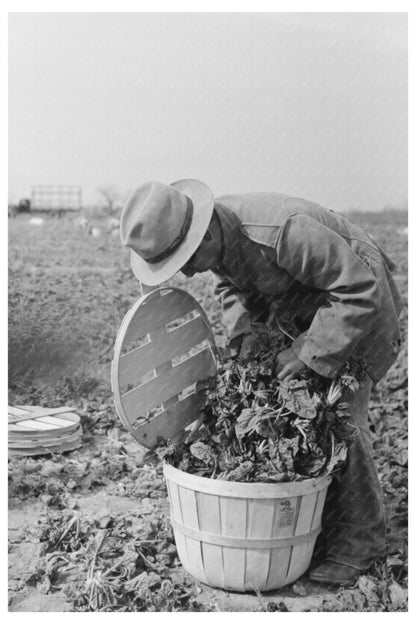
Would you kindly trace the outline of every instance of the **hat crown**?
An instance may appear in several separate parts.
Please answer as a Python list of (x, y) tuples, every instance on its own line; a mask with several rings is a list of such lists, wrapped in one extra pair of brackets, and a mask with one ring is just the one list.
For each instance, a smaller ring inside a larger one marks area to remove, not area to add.
[(186, 218), (190, 199), (182, 192), (175, 188), (156, 181), (151, 181), (140, 186), (134, 190), (128, 199), (122, 213), (120, 221), (120, 235), (123, 244), (130, 248), (145, 260), (150, 260), (166, 252), (181, 235)]

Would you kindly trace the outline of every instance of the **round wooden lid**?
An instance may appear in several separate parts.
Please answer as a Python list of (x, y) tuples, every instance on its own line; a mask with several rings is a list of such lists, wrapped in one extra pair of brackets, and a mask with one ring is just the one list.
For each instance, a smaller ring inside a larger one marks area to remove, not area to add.
[(22, 438), (27, 437), (57, 436), (71, 433), (80, 426), (80, 417), (72, 411), (70, 407), (50, 408), (45, 408), (40, 406), (24, 405), (24, 406), (8, 406), (8, 431), (10, 436)]
[(160, 440), (173, 439), (198, 417), (202, 396), (195, 392), (195, 385), (199, 380), (216, 375), (215, 342), (211, 326), (203, 309), (190, 294), (180, 289), (163, 287), (153, 291), (141, 297), (126, 315), (121, 325), (116, 339), (111, 376), (115, 405), (120, 419), (136, 440), (148, 449), (154, 448)]
[(29, 455), (36, 455), (75, 449), (81, 445), (81, 428), (79, 415), (73, 412), (70, 407), (50, 408), (26, 405), (24, 406), (8, 406), (8, 446), (10, 454)]

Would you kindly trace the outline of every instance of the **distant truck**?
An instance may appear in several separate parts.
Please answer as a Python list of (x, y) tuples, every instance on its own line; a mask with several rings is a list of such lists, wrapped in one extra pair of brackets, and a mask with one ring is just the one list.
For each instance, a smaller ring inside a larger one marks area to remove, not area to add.
[(79, 211), (82, 207), (82, 190), (80, 186), (46, 185), (36, 185), (32, 187), (30, 204), (32, 213), (38, 211), (56, 213), (60, 215), (68, 211)]

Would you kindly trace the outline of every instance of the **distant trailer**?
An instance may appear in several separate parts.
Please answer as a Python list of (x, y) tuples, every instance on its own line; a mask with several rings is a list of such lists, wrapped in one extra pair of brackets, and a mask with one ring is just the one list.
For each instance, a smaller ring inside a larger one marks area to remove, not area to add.
[(36, 185), (32, 187), (31, 198), (31, 211), (46, 211), (55, 212), (60, 214), (67, 211), (77, 211), (81, 209), (82, 205), (82, 191), (80, 186), (44, 185)]

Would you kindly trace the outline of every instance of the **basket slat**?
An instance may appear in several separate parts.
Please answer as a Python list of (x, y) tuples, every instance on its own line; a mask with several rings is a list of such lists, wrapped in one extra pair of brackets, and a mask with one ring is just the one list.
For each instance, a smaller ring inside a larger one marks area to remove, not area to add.
[(168, 493), (170, 504), (171, 517), (176, 518), (183, 525), (183, 516), (180, 502), (179, 489), (178, 485), (171, 481), (166, 481)]
[(190, 563), (198, 578), (202, 580), (202, 582), (208, 583), (206, 576), (204, 567), (203, 552), (203, 546), (200, 542), (189, 537), (185, 537), (185, 546), (186, 550)]
[(264, 587), (267, 581), (269, 567), (270, 551), (266, 550), (257, 550), (251, 549), (246, 551), (245, 570), (245, 586), (254, 590)]
[(225, 588), (233, 590), (244, 586), (245, 578), (246, 552), (244, 549), (232, 548), (223, 548), (224, 572), (224, 580)]
[(188, 547), (187, 540), (189, 538), (187, 538), (178, 532), (177, 538), (175, 535), (175, 541), (179, 559), (182, 561), (187, 560), (188, 556), (188, 552), (187, 547)]
[(308, 542), (292, 546), (292, 549), (290, 563), (287, 572), (286, 584), (293, 582), (299, 578), (307, 569), (309, 567), (309, 563), (312, 556), (313, 550), (315, 543), (315, 539), (312, 539)]
[(222, 530), (221, 524), (220, 503), (219, 497), (212, 495), (201, 494), (200, 492), (196, 492), (196, 502), (198, 511), (199, 525), (200, 530), (204, 532), (211, 532), (220, 535)]
[(203, 543), (202, 548), (204, 567), (204, 572), (208, 583), (215, 585), (217, 582), (224, 583), (225, 580), (224, 575), (223, 548), (219, 546)]
[(183, 487), (179, 487), (179, 492), (180, 506), (184, 524), (187, 527), (197, 530), (199, 530), (199, 521), (198, 512), (196, 504), (196, 493), (192, 490)]
[(267, 589), (272, 588), (281, 587), (285, 585), (286, 583), (287, 572), (291, 558), (292, 546), (284, 548), (273, 549), (270, 554), (270, 560), (267, 583)]
[(233, 537), (237, 535), (241, 535), (245, 536), (246, 530), (246, 510), (247, 504), (245, 499), (232, 499), (221, 496), (220, 501), (222, 532), (223, 535)]
[(319, 491), (321, 492), (317, 492), (317, 503), (314, 511), (314, 515), (311, 528), (310, 529), (311, 531), (317, 528), (321, 522), (321, 518), (326, 498), (326, 491), (324, 490)]
[(296, 534), (303, 534), (308, 532), (312, 530), (311, 523), (315, 514), (316, 505), (318, 498), (317, 493), (314, 493), (302, 496), (299, 513), (298, 520), (296, 528)]
[(254, 500), (247, 500), (248, 512), (248, 523), (246, 535), (249, 538), (255, 538), (260, 537), (264, 538), (265, 533), (274, 537), (272, 532), (273, 530), (273, 523), (275, 508), (275, 501), (271, 500)]

